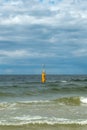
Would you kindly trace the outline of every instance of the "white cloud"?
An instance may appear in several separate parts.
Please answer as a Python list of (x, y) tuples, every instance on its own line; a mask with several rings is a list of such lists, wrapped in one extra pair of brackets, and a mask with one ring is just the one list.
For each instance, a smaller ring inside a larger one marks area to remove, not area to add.
[[(20, 24), (24, 25), (28, 24), (27, 25), (35, 24), (48, 25), (54, 26), (53, 25), (57, 26), (64, 25), (68, 24), (67, 25), (77, 24), (79, 21), (79, 24), (83, 24), (86, 20), (87, 23), (87, 9), (83, 10), (85, 9), (81, 7), (82, 3), (85, 3), (81, 1), (78, 6), (77, 2), (74, 3), (76, 4), (71, 4), (74, 2), (71, 0), (72, 1), (67, 1), (65, 0), (61, 2), (54, 0), (55, 4), (50, 5), (48, 0), (47, 2), (46, 0), (42, 3), (41, 3), (37, 0), (28, 1), (28, 0), (25, 1), (21, 0), (16, 1), (10, 0), (8, 1), (10, 2), (6, 2), (2, 1), (3, 4), (0, 11), (0, 14), (3, 14), (1, 15), (0, 16), (0, 24), (3, 25), (12, 25), (16, 24), (20, 25)], [(85, 4), (83, 4), (84, 6), (85, 8)]]
[(87, 56), (87, 49), (85, 48), (83, 49), (79, 49), (72, 52), (72, 54), (76, 57), (78, 57)]
[(2, 58), (6, 58), (5, 57), (18, 59), (19, 58), (34, 58), (47, 57), (53, 57), (56, 55), (53, 53), (46, 52), (48, 53), (37, 52), (25, 50), (15, 50), (11, 51), (13, 50), (9, 51), (5, 50), (0, 50), (0, 55)]
[(18, 50), (12, 51), (0, 50), (0, 56), (5, 57), (5, 56), (8, 57), (13, 57), (11, 58), (15, 57), (16, 58), (20, 57), (24, 57), (28, 55), (28, 53), (24, 50)]
[(14, 24), (19, 25), (35, 25), (33, 24), (41, 25), (45, 25), (50, 26), (48, 25), (54, 26), (58, 26), (62, 25), (60, 26), (69, 25), (67, 26), (77, 24), (81, 25), (82, 23), (83, 27), (85, 23), (86, 25), (87, 19), (87, 12), (85, 13), (80, 12), (80, 13), (75, 14), (75, 12), (70, 12), (66, 14), (62, 12), (62, 13), (54, 15), (54, 16), (45, 17), (41, 17), (39, 18), (35, 16), (26, 15), (22, 15), (10, 16), (5, 18), (1, 18), (0, 20), (0, 24), (3, 25), (16, 25)]

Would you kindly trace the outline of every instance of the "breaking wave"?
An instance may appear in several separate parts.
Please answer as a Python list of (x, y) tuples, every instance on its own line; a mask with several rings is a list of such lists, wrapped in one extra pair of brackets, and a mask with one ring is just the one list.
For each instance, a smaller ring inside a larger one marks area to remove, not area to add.
[(29, 101), (25, 101), (11, 102), (12, 103), (8, 102), (1, 102), (0, 105), (0, 110), (3, 109), (12, 108), (16, 107), (14, 108), (19, 107), (21, 107), (22, 104), (22, 106), (29, 105), (36, 105), (34, 104), (38, 105), (43, 104), (43, 105), (47, 105), (48, 103), (51, 104), (57, 104), (55, 105), (63, 103), (61, 104), (64, 105), (62, 104), (70, 105), (74, 105), (87, 104), (87, 97), (62, 97), (64, 98), (60, 98), (52, 100), (39, 100)]
[(83, 97), (81, 97), (80, 100), (82, 103), (87, 104), (87, 98)]
[(19, 126), (31, 124), (34, 125), (36, 124), (39, 125), (43, 124), (42, 125), (46, 124), (49, 125), (87, 125), (87, 120), (82, 119), (78, 119), (74, 120), (75, 119), (71, 120), (73, 119), (58, 118), (52, 117), (48, 117), (34, 116), (30, 117), (32, 116), (23, 116), (21, 117), (14, 117), (12, 122), (8, 122), (5, 120), (0, 121), (0, 126)]

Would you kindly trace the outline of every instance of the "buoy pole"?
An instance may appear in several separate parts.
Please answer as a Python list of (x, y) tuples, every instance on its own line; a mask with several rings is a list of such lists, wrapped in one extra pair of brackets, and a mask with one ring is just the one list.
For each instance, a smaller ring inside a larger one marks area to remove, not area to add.
[(45, 65), (43, 65), (43, 68), (41, 78), (42, 83), (45, 83), (46, 81), (46, 74), (45, 69)]

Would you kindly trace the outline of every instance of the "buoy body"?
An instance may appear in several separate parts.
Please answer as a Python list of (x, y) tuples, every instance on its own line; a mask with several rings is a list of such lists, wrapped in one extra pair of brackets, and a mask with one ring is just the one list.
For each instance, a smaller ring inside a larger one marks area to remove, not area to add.
[(42, 83), (45, 83), (46, 81), (46, 74), (43, 70), (42, 75)]

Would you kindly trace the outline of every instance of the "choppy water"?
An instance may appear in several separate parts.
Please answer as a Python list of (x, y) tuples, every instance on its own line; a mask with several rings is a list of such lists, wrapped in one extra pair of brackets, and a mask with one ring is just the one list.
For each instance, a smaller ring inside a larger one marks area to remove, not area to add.
[(29, 129), (30, 127), (31, 130), (36, 129), (34, 130), (40, 129), (45, 130), (45, 129), (49, 130), (50, 129), (55, 130), (59, 129), (60, 130), (65, 130), (65, 128), (67, 126), (66, 130), (67, 129), (72, 130), (86, 130), (87, 128), (87, 76), (85, 75), (82, 76), (78, 75), (73, 76), (69, 75), (68, 76), (60, 75), (48, 75), (47, 78), (47, 82), (44, 84), (41, 83), (41, 76), (39, 75), (30, 75), (22, 76), (24, 75), (12, 76), (8, 76), (2, 75), (4, 76), (0, 76), (0, 130), (17, 129), (21, 128), (22, 129)]

